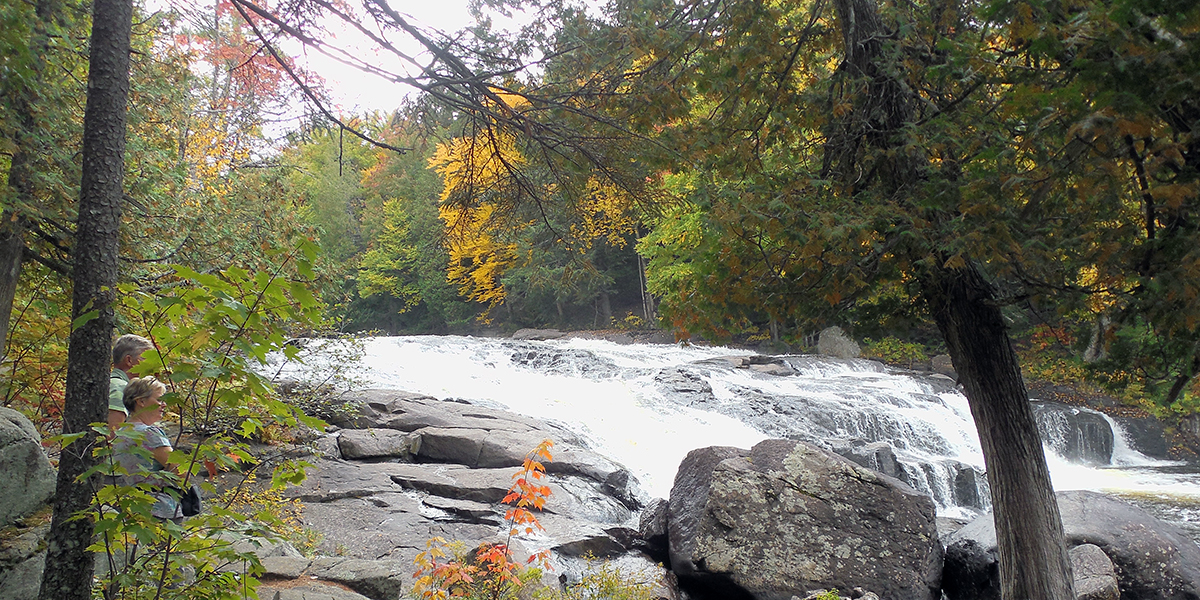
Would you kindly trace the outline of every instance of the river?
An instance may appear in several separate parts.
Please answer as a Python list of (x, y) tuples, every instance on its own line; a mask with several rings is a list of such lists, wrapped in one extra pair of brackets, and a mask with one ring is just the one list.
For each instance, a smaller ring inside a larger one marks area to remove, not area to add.
[[(946, 378), (892, 369), (870, 360), (841, 360), (808, 355), (751, 358), (754, 352), (724, 347), (637, 344), (621, 345), (601, 340), (575, 339), (532, 341), (454, 336), (367, 337), (357, 358), (339, 359), (356, 385), (417, 392), (443, 399), (463, 399), (559, 423), (581, 436), (594, 450), (629, 468), (649, 496), (668, 497), (679, 461), (691, 450), (716, 444), (746, 448), (769, 437), (787, 437), (893, 461), (898, 477), (934, 498), (940, 516), (969, 520), (987, 509), (989, 504), (978, 438), (965, 399)], [(1118, 495), (1181, 527), (1200, 542), (1200, 470), (1196, 465), (1147, 457), (1132, 445), (1119, 423), (1098, 413), (1084, 416), (1107, 423), (1113, 432), (1101, 459), (1084, 462), (1066, 459), (1071, 441), (1086, 434), (1060, 424), (1081, 410), (1063, 406), (1041, 411), (1039, 419), (1048, 420), (1047, 457), (1056, 490), (1086, 489)], [(328, 370), (328, 341), (309, 342), (306, 363), (280, 366), (284, 377), (311, 378)]]

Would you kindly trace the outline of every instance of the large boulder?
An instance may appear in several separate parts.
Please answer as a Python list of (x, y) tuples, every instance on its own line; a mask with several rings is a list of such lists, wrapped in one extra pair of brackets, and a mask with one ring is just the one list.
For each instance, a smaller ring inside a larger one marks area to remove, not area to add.
[(818, 338), (817, 349), (819, 354), (843, 359), (858, 358), (862, 352), (859, 345), (852, 339), (840, 327), (832, 326), (821, 331)]
[[(460, 542), (468, 549), (483, 544), (509, 543), (516, 559), (523, 560), (538, 550), (549, 549), (557, 564), (584, 561), (591, 556), (623, 560), (644, 554), (636, 530), (636, 511), (645, 500), (628, 470), (583, 447), (577, 437), (550, 423), (489, 407), (390, 390), (367, 390), (344, 396), (350, 408), (340, 430), (313, 443), (314, 449), (324, 447), (306, 481), (285, 491), (285, 497), (303, 500), (301, 516), (305, 525), (323, 534), (316, 552), (337, 558), (262, 557), (271, 584), (281, 581), (269, 594), (289, 589), (298, 581), (339, 585), (376, 600), (396, 597), (396, 582), (410, 582), (414, 559), (433, 537)], [(509, 538), (504, 501), (527, 454), (548, 437), (555, 442), (552, 461), (543, 461), (550, 498), (537, 516), (544, 530)], [(315, 598), (335, 600), (327, 586), (305, 589)], [(545, 584), (558, 585), (557, 575), (547, 574)], [(675, 598), (668, 585), (659, 597)], [(662, 580), (670, 580), (657, 565)]]
[(350, 428), (339, 432), (340, 455), (345, 458), (377, 458), (392, 457), (424, 463), (451, 463), (474, 468), (519, 468), (527, 455), (545, 439), (554, 440), (553, 459), (545, 464), (548, 473), (584, 476), (594, 480), (631, 510), (639, 508), (645, 500), (628, 470), (582, 447), (577, 437), (561, 427), (507, 411), (460, 402), (444, 401), (423, 395), (391, 390), (372, 389), (357, 392), (346, 398), (347, 404), (354, 407), (355, 416), (339, 424)]
[(0, 473), (5, 474), (0, 479), (0, 527), (6, 526), (34, 512), (46, 504), (55, 491), (56, 474), (42, 448), (40, 436), (30, 421), (20, 413), (8, 408), (0, 407)]
[(30, 527), (12, 527), (5, 530), (4, 535), (0, 535), (0, 598), (7, 600), (35, 600), (38, 596), (39, 588), (43, 573), (46, 553), (46, 537), (49, 527), (48, 522)]
[(0, 487), (0, 530), (4, 530), (4, 535), (0, 535), (0, 598), (7, 600), (32, 600), (36, 598), (44, 567), (47, 531), (46, 514), (33, 515), (45, 507), (55, 491), (56, 474), (42, 448), (40, 436), (31, 422), (19, 412), (0, 406)]
[(1115, 435), (1108, 420), (1102, 413), (1086, 408), (1071, 406), (1056, 402), (1034, 401), (1031, 404), (1041, 437), (1048, 444), (1061, 456), (1072, 462), (1094, 465), (1107, 465), (1111, 463), (1115, 439)]
[(511, 336), (513, 340), (526, 340), (541, 341), (561, 339), (567, 336), (567, 334), (557, 329), (539, 329), (527, 328), (525, 329), (520, 329)]
[[(1200, 548), (1178, 528), (1155, 518), (1139, 508), (1100, 493), (1085, 491), (1058, 492), (1057, 497), (1068, 548), (1090, 543), (1102, 550), (1115, 567), (1121, 598), (1128, 600), (1200, 600)], [(996, 536), (992, 513), (987, 513), (948, 537), (944, 573), (944, 591), (950, 600), (986, 600), (998, 597)]]
[(682, 585), (698, 598), (747, 597), (765, 600), (787, 599), (814, 589), (867, 589), (892, 600), (926, 600), (939, 597), (942, 548), (937, 537), (934, 506), (929, 497), (892, 478), (867, 470), (845, 459), (805, 443), (789, 440), (766, 440), (747, 450), (725, 447), (709, 447), (690, 452), (679, 468), (668, 507), (670, 562)]
[(1074, 589), (1078, 600), (1118, 600), (1121, 596), (1114, 564), (1101, 549), (1093, 544), (1082, 544), (1073, 548), (1069, 551), (1074, 579)]

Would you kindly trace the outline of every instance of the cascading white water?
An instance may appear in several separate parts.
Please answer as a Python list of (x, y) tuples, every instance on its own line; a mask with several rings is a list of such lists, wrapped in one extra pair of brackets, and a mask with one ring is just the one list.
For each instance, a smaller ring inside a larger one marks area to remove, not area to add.
[[(678, 463), (692, 449), (716, 444), (747, 448), (769, 436), (801, 439), (877, 461), (892, 461), (899, 477), (933, 497), (942, 516), (970, 517), (988, 506), (982, 455), (965, 398), (946, 380), (896, 372), (869, 360), (844, 361), (811, 356), (782, 356), (771, 365), (736, 363), (724, 357), (750, 357), (753, 353), (732, 348), (660, 345), (621, 345), (599, 340), (569, 339), (543, 342), (449, 336), (369, 337), (361, 361), (352, 367), (363, 386), (386, 388), (488, 404), (560, 424), (577, 433), (598, 452), (628, 467), (650, 496), (668, 497)], [(1056, 488), (1174, 495), (1190, 505), (1200, 505), (1200, 482), (1190, 468), (1175, 473), (1130, 448), (1116, 427), (1112, 465), (1084, 466), (1047, 452)], [(326, 342), (311, 343), (309, 365), (283, 365), (283, 377), (307, 378), (325, 369), (318, 348)]]

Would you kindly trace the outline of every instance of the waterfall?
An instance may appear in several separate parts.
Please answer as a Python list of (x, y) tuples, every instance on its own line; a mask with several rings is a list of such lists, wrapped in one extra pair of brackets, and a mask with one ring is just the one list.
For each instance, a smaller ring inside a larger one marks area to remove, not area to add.
[[(747, 448), (764, 439), (776, 437), (807, 441), (902, 480), (933, 498), (941, 516), (969, 518), (990, 507), (979, 440), (965, 399), (948, 377), (893, 369), (872, 361), (803, 355), (765, 356), (732, 348), (643, 344), (621, 345), (600, 340), (573, 339), (537, 341), (447, 336), (368, 337), (362, 358), (351, 365), (361, 385), (402, 390), (498, 407), (560, 424), (578, 434), (594, 450), (627, 467), (650, 496), (668, 497), (678, 463), (692, 449), (718, 444)], [(1034, 406), (1044, 437), (1056, 489), (1164, 490), (1200, 501), (1200, 488), (1194, 474), (1163, 474), (1164, 464), (1134, 451), (1113, 419), (1095, 411), (1039, 402)], [(308, 378), (327, 370), (320, 347), (340, 342), (313, 341), (306, 350), (307, 364), (278, 365), (284, 377)]]

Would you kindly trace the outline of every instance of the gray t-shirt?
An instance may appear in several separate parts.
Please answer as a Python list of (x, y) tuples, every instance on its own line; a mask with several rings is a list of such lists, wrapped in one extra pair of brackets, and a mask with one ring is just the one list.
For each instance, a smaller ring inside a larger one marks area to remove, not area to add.
[(123, 440), (117, 444), (116, 451), (117, 460), (127, 474), (121, 478), (120, 484), (138, 486), (147, 485), (157, 500), (150, 514), (156, 517), (166, 519), (182, 518), (179, 502), (161, 490), (168, 485), (167, 479), (159, 475), (165, 468), (152, 457), (152, 450), (162, 447), (171, 447), (170, 440), (160, 427), (139, 422), (133, 422), (133, 430), (140, 438), (140, 445), (144, 453), (132, 452), (133, 440)]

